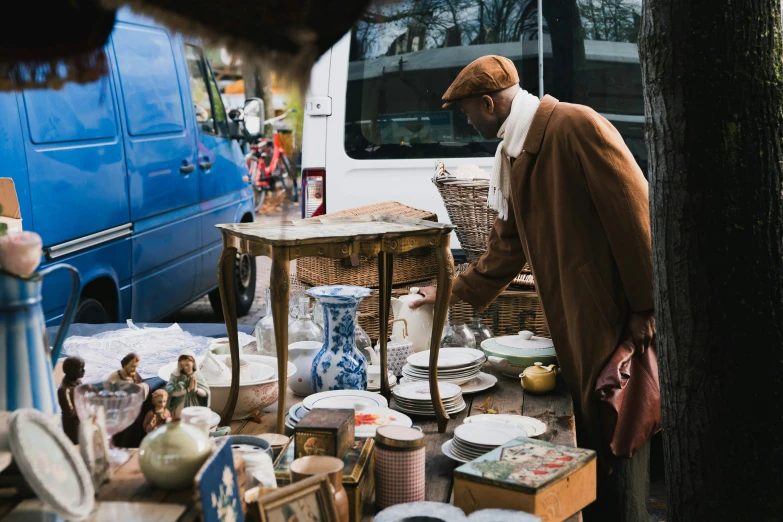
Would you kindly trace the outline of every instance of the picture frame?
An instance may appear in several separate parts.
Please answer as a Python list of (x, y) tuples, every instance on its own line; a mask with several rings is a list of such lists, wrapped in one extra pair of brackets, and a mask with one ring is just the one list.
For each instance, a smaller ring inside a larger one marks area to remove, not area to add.
[(105, 411), (103, 407), (98, 407), (94, 414), (80, 423), (78, 432), (80, 453), (91, 475), (96, 493), (103, 484), (110, 481), (113, 474), (109, 453), (109, 445), (105, 417)]
[(9, 428), (9, 442), (14, 461), (25, 480), (37, 497), (47, 504), (56, 513), (67, 520), (83, 520), (91, 513), (95, 504), (95, 492), (91, 476), (81, 456), (62, 430), (55, 422), (53, 418), (33, 409), (18, 409), (11, 414)]
[(200, 508), (203, 522), (222, 522), (227, 521), (244, 522), (241, 489), (242, 485), (238, 483), (234, 462), (232, 449), (228, 439), (218, 442), (214, 451), (198, 472), (194, 480), (196, 501)]
[(338, 522), (338, 516), (335, 505), (333, 492), (328, 476), (324, 474), (314, 476), (273, 491), (259, 498), (255, 505), (259, 519), (263, 522)]

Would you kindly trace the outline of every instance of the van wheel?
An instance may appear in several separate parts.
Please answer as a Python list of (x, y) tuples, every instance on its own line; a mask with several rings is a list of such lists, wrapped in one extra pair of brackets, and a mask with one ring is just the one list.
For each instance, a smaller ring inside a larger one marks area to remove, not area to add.
[(100, 302), (92, 298), (83, 298), (80, 302), (75, 313), (73, 323), (92, 324), (101, 324), (108, 323), (110, 320), (108, 312)]
[[(255, 298), (256, 274), (256, 264), (253, 257), (246, 254), (238, 254), (236, 262), (235, 281), (235, 285), (237, 316), (241, 317), (248, 314)], [(215, 289), (208, 295), (210, 303), (214, 313), (221, 319), (223, 318), (222, 304), (219, 289)]]

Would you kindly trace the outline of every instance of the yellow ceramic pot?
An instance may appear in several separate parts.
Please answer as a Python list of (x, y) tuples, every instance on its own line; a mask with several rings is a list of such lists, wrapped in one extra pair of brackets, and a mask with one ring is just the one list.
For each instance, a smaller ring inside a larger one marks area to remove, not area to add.
[(556, 385), (556, 374), (557, 368), (553, 363), (546, 367), (540, 362), (535, 362), (533, 366), (527, 367), (520, 375), (522, 388), (529, 392), (536, 393), (545, 393), (554, 389)]

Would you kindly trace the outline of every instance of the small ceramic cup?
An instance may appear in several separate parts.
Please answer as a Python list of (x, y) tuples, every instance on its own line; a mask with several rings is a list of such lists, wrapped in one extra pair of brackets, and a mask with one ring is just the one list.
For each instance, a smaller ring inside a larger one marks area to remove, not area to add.
[(211, 424), (212, 412), (210, 408), (201, 406), (192, 406), (183, 408), (181, 415), (181, 421), (188, 424), (193, 425), (203, 430), (208, 436), (212, 427)]
[(222, 355), (231, 353), (230, 352), (229, 338), (219, 338), (211, 342), (209, 346), (209, 350), (216, 355)]
[(368, 388), (379, 388), (381, 385), (381, 365), (367, 365), (367, 384)]
[(348, 522), (349, 518), (349, 507), (347, 494), (342, 483), (344, 464), (342, 460), (334, 457), (326, 456), (306, 456), (294, 460), (290, 465), (289, 471), (292, 484), (315, 475), (324, 474), (328, 475), (335, 497), (335, 502), (340, 522)]
[[(244, 382), (248, 382), (252, 380), (251, 366), (249, 361), (243, 357), (239, 357), (239, 361), (240, 369), (239, 373), (240, 375), (240, 383)], [(226, 365), (230, 369), (232, 368), (231, 357), (226, 357), (224, 361)]]

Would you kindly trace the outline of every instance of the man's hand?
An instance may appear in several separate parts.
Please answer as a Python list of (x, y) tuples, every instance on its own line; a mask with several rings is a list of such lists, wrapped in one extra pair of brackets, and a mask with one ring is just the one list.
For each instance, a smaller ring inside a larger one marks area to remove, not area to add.
[(627, 325), (628, 334), (633, 340), (636, 347), (643, 352), (649, 347), (654, 340), (656, 335), (656, 322), (654, 312), (646, 312), (644, 313), (633, 313), (630, 318)]
[[(434, 305), (436, 301), (436, 287), (431, 286), (429, 287), (423, 287), (419, 289), (419, 294), (424, 298), (411, 302), (408, 307), (415, 309), (421, 306), (429, 304), (430, 305)], [(456, 295), (452, 294), (450, 301), (450, 305), (456, 304), (460, 300)]]

